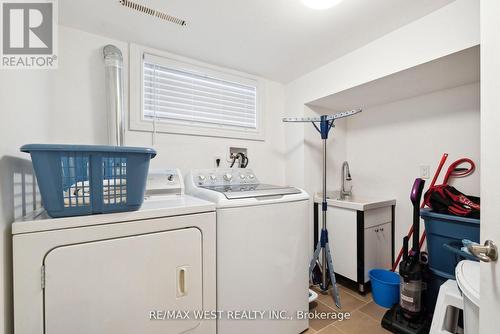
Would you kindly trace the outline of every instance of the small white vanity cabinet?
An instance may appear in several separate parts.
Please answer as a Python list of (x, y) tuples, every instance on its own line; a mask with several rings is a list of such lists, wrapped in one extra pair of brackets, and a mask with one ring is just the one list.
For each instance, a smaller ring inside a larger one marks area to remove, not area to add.
[[(344, 200), (338, 200), (335, 193), (327, 194), (327, 227), (329, 235), (329, 243), (334, 265), (335, 273), (356, 282), (360, 293), (364, 293), (370, 280), (369, 271), (374, 268), (390, 268), (394, 260), (394, 216), (395, 200), (369, 200), (359, 199), (355, 197)], [(315, 236), (315, 246), (317, 243), (322, 225), (322, 216), (321, 207), (322, 195), (318, 193), (315, 197)]]

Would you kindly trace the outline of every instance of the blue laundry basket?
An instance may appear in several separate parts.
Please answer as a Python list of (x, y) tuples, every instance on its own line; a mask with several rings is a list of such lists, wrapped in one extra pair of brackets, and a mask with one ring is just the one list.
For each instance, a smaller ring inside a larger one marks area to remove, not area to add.
[(395, 304), (399, 303), (400, 293), (400, 276), (396, 273), (389, 270), (381, 269), (372, 269), (369, 273), (370, 278), (373, 297), (376, 304), (383, 307), (387, 308), (391, 308)]
[(48, 214), (52, 217), (63, 217), (138, 210), (143, 202), (150, 160), (156, 156), (156, 151), (150, 148), (85, 145), (57, 145), (29, 144), (21, 147), (22, 152), (30, 153), (44, 206)]

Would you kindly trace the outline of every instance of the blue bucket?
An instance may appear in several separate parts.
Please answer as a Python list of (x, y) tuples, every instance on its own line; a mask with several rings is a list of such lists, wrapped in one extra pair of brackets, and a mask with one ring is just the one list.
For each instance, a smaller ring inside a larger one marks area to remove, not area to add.
[(396, 273), (389, 270), (379, 269), (372, 269), (369, 273), (370, 278), (373, 297), (376, 304), (383, 307), (387, 308), (391, 308), (395, 304), (399, 303), (400, 293), (400, 276)]

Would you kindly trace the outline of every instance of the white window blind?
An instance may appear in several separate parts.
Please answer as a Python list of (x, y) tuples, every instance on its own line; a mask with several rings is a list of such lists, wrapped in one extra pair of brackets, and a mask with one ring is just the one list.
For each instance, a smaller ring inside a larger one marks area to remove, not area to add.
[(143, 64), (143, 117), (148, 120), (153, 120), (181, 124), (205, 126), (214, 126), (245, 130), (256, 130), (258, 125), (257, 115), (257, 85), (249, 84), (225, 79), (224, 75), (218, 76), (211, 71), (206, 74), (198, 69), (191, 69), (187, 66), (166, 61), (160, 61), (156, 57), (145, 54)]

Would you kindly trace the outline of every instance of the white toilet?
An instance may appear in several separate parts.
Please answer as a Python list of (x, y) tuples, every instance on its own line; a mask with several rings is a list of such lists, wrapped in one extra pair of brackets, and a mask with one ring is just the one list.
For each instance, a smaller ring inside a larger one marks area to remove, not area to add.
[(467, 334), (479, 333), (479, 323), (480, 287), (480, 264), (481, 263), (467, 260), (463, 260), (458, 264), (455, 270), (457, 284), (463, 295), (464, 309), (464, 333)]
[(463, 310), (464, 318), (464, 334), (475, 334), (479, 333), (479, 294), (480, 266), (479, 262), (464, 260), (459, 263), (455, 269), (456, 281), (451, 279), (441, 285), (438, 297), (431, 327), (430, 334), (452, 334), (457, 333), (459, 310)]

